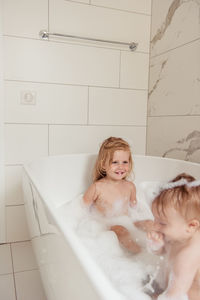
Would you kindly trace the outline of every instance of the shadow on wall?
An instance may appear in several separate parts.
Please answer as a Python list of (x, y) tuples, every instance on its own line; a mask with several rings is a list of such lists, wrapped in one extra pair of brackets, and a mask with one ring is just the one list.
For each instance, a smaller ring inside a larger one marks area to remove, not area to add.
[(180, 151), (183, 152), (185, 152), (184, 159), (184, 160), (188, 161), (192, 161), (193, 156), (199, 151), (200, 151), (200, 131), (195, 130), (195, 131), (192, 132), (185, 138), (176, 142), (179, 145), (166, 151), (163, 155), (163, 157), (167, 157), (170, 155), (168, 154), (173, 154), (175, 151), (176, 153)]

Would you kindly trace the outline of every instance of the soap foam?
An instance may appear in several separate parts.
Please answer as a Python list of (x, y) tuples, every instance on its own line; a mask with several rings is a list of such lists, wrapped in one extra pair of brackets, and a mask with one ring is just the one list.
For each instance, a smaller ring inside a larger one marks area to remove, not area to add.
[[(82, 241), (94, 259), (118, 291), (128, 300), (148, 300), (152, 298), (143, 291), (148, 291), (153, 292), (153, 288), (151, 284), (160, 271), (160, 265), (164, 262), (160, 257), (148, 252), (146, 248), (146, 234), (136, 228), (132, 222), (145, 219), (154, 219), (150, 208), (150, 204), (154, 196), (154, 192), (159, 184), (143, 183), (137, 186), (137, 204), (134, 208), (129, 208), (129, 216), (123, 216), (106, 218), (102, 216), (93, 209), (89, 209), (83, 204), (82, 195), (80, 195), (72, 201), (64, 205), (64, 216), (67, 223), (76, 233)], [(113, 225), (121, 225), (127, 228), (131, 234), (132, 238), (143, 248), (142, 252), (136, 255), (130, 253), (120, 245), (117, 237), (115, 233), (108, 228)], [(148, 194), (148, 188), (150, 192)]]

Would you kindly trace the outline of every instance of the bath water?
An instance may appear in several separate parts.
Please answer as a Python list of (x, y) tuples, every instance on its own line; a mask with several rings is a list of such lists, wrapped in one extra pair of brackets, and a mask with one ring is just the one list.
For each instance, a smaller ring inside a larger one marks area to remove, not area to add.
[[(122, 299), (131, 300), (147, 300), (151, 299), (150, 295), (155, 289), (154, 279), (159, 277), (160, 280), (159, 285), (163, 285), (164, 280), (163, 276), (158, 275), (161, 270), (164, 260), (162, 256), (157, 256), (147, 251), (146, 244), (146, 234), (136, 228), (132, 222), (145, 219), (154, 219), (150, 207), (151, 202), (158, 191), (160, 182), (144, 182), (136, 185), (137, 193), (137, 206), (129, 209), (129, 216), (111, 217), (103, 217), (93, 209), (86, 208), (82, 200), (83, 195), (79, 195), (76, 199), (62, 206), (62, 213), (68, 225), (73, 229), (84, 244), (94, 259), (105, 273), (115, 288), (122, 295)], [(136, 242), (142, 246), (142, 252), (137, 255), (130, 253), (119, 244), (118, 239), (115, 233), (108, 228), (113, 225), (122, 225), (127, 228)]]

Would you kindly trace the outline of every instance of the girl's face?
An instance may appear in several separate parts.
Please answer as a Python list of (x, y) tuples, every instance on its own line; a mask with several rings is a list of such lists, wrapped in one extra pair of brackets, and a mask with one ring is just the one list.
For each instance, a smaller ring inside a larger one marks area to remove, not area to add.
[(130, 164), (129, 160), (130, 156), (130, 151), (118, 150), (114, 152), (113, 158), (110, 165), (109, 162), (106, 165), (106, 177), (115, 181), (117, 181), (123, 179), (128, 175), (130, 168)]
[(165, 216), (161, 215), (159, 215), (156, 209), (153, 204), (152, 211), (154, 216), (154, 220), (155, 230), (162, 233), (164, 235), (164, 239), (167, 241), (172, 241), (170, 242), (179, 241), (183, 241), (189, 237), (187, 229), (188, 229), (188, 224), (186, 220), (183, 217), (175, 208), (171, 207), (167, 207), (165, 211)]

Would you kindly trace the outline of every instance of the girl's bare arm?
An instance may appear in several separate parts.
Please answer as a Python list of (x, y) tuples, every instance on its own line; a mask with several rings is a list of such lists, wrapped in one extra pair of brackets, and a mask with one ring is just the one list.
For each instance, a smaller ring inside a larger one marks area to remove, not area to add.
[(131, 192), (130, 199), (130, 206), (132, 207), (136, 205), (137, 204), (136, 193), (136, 189), (135, 185), (131, 182), (130, 183)]
[(96, 185), (94, 182), (88, 189), (85, 193), (83, 197), (83, 202), (87, 205), (89, 206), (93, 204), (93, 201), (94, 203), (97, 197), (96, 192)]

